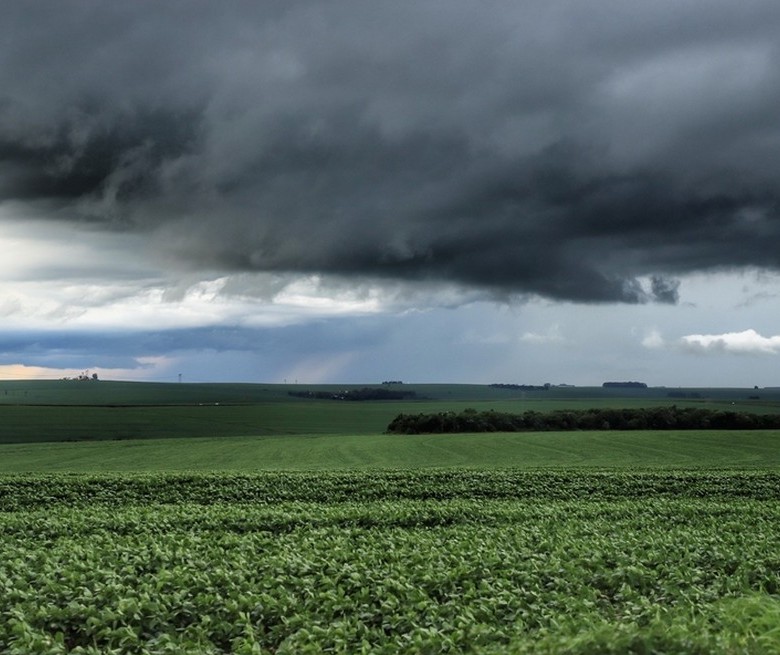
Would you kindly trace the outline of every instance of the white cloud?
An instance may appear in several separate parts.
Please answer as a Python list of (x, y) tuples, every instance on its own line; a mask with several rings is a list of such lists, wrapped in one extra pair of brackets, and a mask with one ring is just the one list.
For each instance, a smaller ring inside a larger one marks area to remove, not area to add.
[(673, 341), (666, 340), (658, 330), (654, 329), (648, 332), (641, 342), (642, 347), (656, 351), (661, 349), (683, 351), (699, 354), (712, 353), (753, 354), (761, 355), (766, 354), (774, 355), (780, 353), (780, 336), (764, 337), (753, 329), (748, 329), (741, 332), (728, 332), (720, 334), (690, 334)]
[(334, 276), (251, 272), (229, 273), (209, 270), (193, 271), (166, 267), (152, 244), (139, 235), (98, 231), (80, 230), (69, 225), (32, 218), (22, 221), (15, 215), (13, 204), (0, 204), (0, 248), (5, 254), (0, 264), (0, 318), (3, 330), (153, 330), (234, 325), (248, 327), (269, 327), (299, 324), (322, 318), (375, 315), (382, 312), (397, 313), (419, 306), (458, 306), (476, 300), (480, 295), (462, 290), (458, 285), (421, 283), (408, 285), (366, 278), (358, 282)]
[(520, 337), (520, 341), (523, 342), (537, 344), (541, 344), (560, 343), (565, 341), (558, 324), (554, 324), (545, 333), (527, 332), (523, 333)]
[(641, 343), (645, 348), (654, 349), (664, 348), (667, 344), (660, 332), (657, 330), (651, 330), (643, 339)]
[(382, 301), (379, 289), (371, 289), (364, 293), (348, 289), (321, 289), (321, 276), (310, 276), (295, 280), (279, 292), (274, 299), (277, 303), (298, 308), (303, 312), (322, 312), (331, 315), (374, 313), (382, 309)]
[(744, 354), (767, 354), (774, 355), (780, 353), (780, 336), (764, 337), (751, 328), (740, 332), (731, 332), (720, 334), (694, 334), (681, 337), (681, 343), (684, 348), (694, 352), (705, 353), (710, 352)]
[(0, 246), (4, 254), (0, 264), (0, 279), (5, 281), (28, 282), (37, 281), (46, 282), (70, 280), (149, 280), (161, 275), (161, 269), (149, 254), (149, 247), (141, 235), (75, 228), (70, 224), (30, 217), (20, 220), (12, 203), (1, 203), (0, 208)]

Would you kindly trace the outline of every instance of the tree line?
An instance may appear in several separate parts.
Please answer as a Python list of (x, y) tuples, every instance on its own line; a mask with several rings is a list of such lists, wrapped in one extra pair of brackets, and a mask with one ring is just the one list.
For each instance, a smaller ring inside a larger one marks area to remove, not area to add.
[(412, 399), (416, 398), (416, 392), (409, 390), (396, 390), (384, 388), (373, 388), (365, 387), (358, 389), (353, 389), (334, 391), (314, 391), (310, 390), (302, 391), (288, 391), (289, 396), (312, 399), (351, 401), (390, 400), (395, 400)]
[(464, 410), (458, 413), (446, 412), (423, 414), (399, 414), (387, 427), (388, 433), (405, 434), (476, 432), (570, 431), (583, 430), (636, 430), (753, 429), (780, 429), (780, 414), (755, 414), (744, 412), (698, 408), (681, 408), (671, 406), (650, 408), (560, 410), (546, 413), (530, 410), (517, 414), (493, 411)]
[(551, 389), (551, 383), (546, 383), (543, 385), (515, 384), (511, 383), (493, 383), (489, 385), (492, 388), (506, 389), (510, 390), (533, 391), (539, 390), (544, 391)]

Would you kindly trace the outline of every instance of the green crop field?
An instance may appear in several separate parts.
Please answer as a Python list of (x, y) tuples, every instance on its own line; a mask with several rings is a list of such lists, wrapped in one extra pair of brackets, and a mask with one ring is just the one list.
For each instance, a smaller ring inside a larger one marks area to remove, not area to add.
[(441, 467), (505, 468), (570, 467), (667, 468), (780, 467), (780, 432), (776, 431), (637, 431), (461, 434), (441, 435), (395, 435), (375, 434), (353, 435), (311, 435), (133, 440), (66, 443), (0, 444), (0, 472), (70, 471), (75, 472), (209, 470), (234, 471), (352, 469), (403, 469)]
[(354, 390), (367, 387), (414, 392), (418, 399), (450, 402), (511, 401), (526, 403), (562, 401), (588, 405), (606, 402), (612, 407), (637, 401), (665, 404), (692, 402), (724, 404), (734, 402), (767, 407), (780, 407), (780, 388), (747, 389), (743, 388), (677, 388), (655, 387), (642, 389), (590, 387), (552, 387), (548, 389), (527, 390), (470, 384), (411, 384), (389, 385), (376, 384), (324, 385), (193, 383), (188, 384), (135, 382), (50, 380), (46, 381), (0, 381), (0, 405), (34, 404), (45, 405), (190, 405), (221, 403), (234, 404), (251, 404), (265, 402), (301, 402), (289, 392)]
[[(396, 414), (489, 409), (512, 412), (599, 407), (635, 408), (671, 405), (770, 413), (780, 410), (780, 398), (775, 390), (633, 390), (557, 388), (529, 391), (473, 385), (402, 385), (418, 394), (415, 399), (350, 402), (293, 397), (294, 385), (191, 385), (56, 381), (0, 383), (0, 655), (289, 653), (638, 654), (780, 653), (780, 432), (776, 430), (691, 430), (399, 435), (382, 433)], [(333, 392), (347, 387), (308, 387), (304, 390)]]
[(502, 412), (547, 411), (596, 407), (638, 408), (670, 405), (732, 409), (761, 413), (780, 412), (780, 392), (772, 390), (685, 390), (686, 398), (669, 397), (666, 389), (628, 390), (625, 396), (618, 396), (614, 389), (592, 388), (555, 388), (545, 391), (523, 391), (478, 385), (395, 385), (418, 395), (412, 400), (352, 402), (306, 399), (290, 396), (289, 391), (335, 391), (360, 388), (365, 385), (322, 385), (316, 386), (225, 384), (172, 384), (58, 381), (0, 382), (0, 444), (49, 441), (100, 440), (307, 434), (364, 435), (381, 433), (398, 413), (432, 413), (470, 408)]
[(0, 478), (0, 642), (3, 653), (258, 653), (570, 653), (724, 653), (772, 653), (780, 651), (780, 532), (780, 476), (772, 471), (667, 472), (485, 471), (451, 469), (444, 471), (347, 472), (117, 476), (29, 476)]

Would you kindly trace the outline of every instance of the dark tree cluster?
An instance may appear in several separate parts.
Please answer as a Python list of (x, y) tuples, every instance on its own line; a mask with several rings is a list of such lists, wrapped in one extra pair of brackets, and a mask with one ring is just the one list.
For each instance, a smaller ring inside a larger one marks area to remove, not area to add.
[(337, 391), (333, 392), (329, 391), (290, 391), (287, 393), (291, 396), (310, 399), (316, 399), (350, 401), (389, 400), (399, 400), (415, 398), (417, 393), (412, 391), (365, 387), (360, 389), (354, 389)]
[(409, 415), (400, 413), (389, 425), (386, 432), (401, 434), (480, 432), (568, 431), (583, 430), (677, 430), (710, 429), (780, 429), (780, 414), (755, 414), (740, 412), (670, 406), (651, 408), (564, 410), (545, 413), (530, 410), (519, 414), (468, 409), (459, 413), (449, 412)]
[(644, 389), (648, 386), (646, 383), (635, 381), (626, 381), (624, 382), (604, 382), (602, 386), (604, 388), (640, 388)]
[(495, 388), (513, 390), (529, 391), (542, 390), (542, 391), (549, 390), (551, 385), (548, 383), (541, 385), (514, 384), (508, 383), (494, 383), (489, 385), (490, 387)]

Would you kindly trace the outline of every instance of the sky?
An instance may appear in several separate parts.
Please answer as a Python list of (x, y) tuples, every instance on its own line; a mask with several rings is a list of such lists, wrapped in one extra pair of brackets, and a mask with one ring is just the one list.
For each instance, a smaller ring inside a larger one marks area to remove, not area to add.
[(780, 4), (773, 0), (704, 0), (636, 2), (621, 0), (312, 0), (166, 0), (4, 0), (0, 13), (0, 379), (57, 378), (89, 371), (103, 379), (230, 382), (367, 383), (383, 381), (600, 385), (604, 381), (641, 380), (652, 386), (780, 386), (780, 121)]

